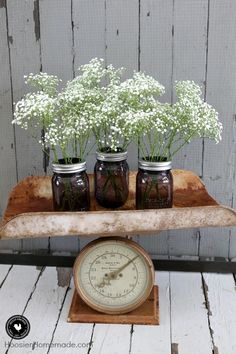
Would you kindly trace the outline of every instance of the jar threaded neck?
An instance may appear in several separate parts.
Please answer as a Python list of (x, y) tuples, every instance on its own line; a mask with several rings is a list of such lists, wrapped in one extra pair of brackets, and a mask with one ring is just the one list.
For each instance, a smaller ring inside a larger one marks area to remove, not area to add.
[(82, 172), (86, 170), (86, 162), (84, 161), (82, 162), (74, 163), (70, 164), (66, 164), (54, 163), (52, 165), (52, 169), (54, 173), (68, 174)]
[(162, 171), (171, 170), (172, 166), (172, 162), (171, 161), (155, 162), (148, 161), (144, 160), (139, 160), (139, 165), (138, 163), (139, 169), (151, 171)]
[(111, 153), (105, 153), (97, 151), (96, 154), (97, 161), (98, 160), (108, 162), (118, 162), (123, 161), (127, 159), (127, 151), (123, 152)]

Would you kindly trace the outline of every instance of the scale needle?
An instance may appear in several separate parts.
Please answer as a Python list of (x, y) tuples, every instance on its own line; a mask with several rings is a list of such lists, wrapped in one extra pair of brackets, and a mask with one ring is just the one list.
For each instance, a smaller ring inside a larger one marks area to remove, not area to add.
[[(130, 260), (122, 266), (116, 270), (109, 273), (105, 276), (103, 278), (102, 282), (97, 285), (99, 287), (103, 287), (110, 284), (110, 280), (112, 280), (117, 279), (117, 275), (131, 263), (140, 256), (138, 255), (134, 257), (134, 258)], [(108, 284), (107, 282), (108, 280)]]

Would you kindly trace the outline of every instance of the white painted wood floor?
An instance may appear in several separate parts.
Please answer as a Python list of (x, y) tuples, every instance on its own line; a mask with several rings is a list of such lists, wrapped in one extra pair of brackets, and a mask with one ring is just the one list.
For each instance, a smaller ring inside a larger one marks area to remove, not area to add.
[[(44, 353), (57, 354), (61, 353), (122, 354), (212, 354), (236, 354), (236, 293), (235, 280), (232, 274), (189, 273), (179, 272), (156, 272), (156, 282), (159, 286), (160, 306), (160, 326), (72, 324), (66, 321), (74, 289), (73, 282), (64, 286), (58, 285), (56, 268), (50, 267), (39, 269), (33, 266), (12, 266), (0, 265), (0, 353), (18, 354), (23, 353)], [(29, 335), (23, 339), (11, 341), (5, 330), (5, 323), (9, 317), (18, 314), (22, 314), (27, 317), (31, 325), (31, 329)]]

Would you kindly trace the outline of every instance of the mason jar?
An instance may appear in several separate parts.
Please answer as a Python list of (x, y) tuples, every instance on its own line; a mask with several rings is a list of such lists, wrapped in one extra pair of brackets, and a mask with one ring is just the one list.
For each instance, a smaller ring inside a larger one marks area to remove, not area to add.
[(129, 191), (129, 167), (127, 161), (127, 152), (108, 153), (98, 152), (96, 153), (97, 161), (94, 170), (95, 192), (95, 197), (98, 203), (102, 206), (106, 208), (116, 208), (120, 207), (125, 204), (128, 197)]
[(157, 162), (152, 162), (143, 160), (139, 160), (139, 168), (136, 179), (136, 209), (152, 209), (167, 208), (171, 208), (173, 203), (173, 179), (171, 171), (171, 161)]
[(52, 163), (53, 174), (52, 179), (52, 184), (53, 200), (54, 210), (59, 211), (86, 211), (90, 209), (90, 201), (89, 180), (86, 171), (86, 162), (82, 162), (77, 158), (73, 158), (71, 164), (65, 164), (65, 159), (59, 159), (58, 163)]

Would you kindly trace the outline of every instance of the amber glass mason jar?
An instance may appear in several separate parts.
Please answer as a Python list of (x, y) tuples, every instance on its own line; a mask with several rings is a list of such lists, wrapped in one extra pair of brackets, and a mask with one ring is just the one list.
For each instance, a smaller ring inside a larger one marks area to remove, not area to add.
[(108, 153), (98, 152), (96, 153), (97, 159), (94, 170), (95, 190), (95, 197), (98, 203), (102, 206), (106, 208), (117, 208), (122, 206), (126, 201), (128, 197), (129, 191), (129, 167), (126, 160), (127, 158), (127, 152)]
[(172, 207), (173, 199), (173, 179), (171, 171), (171, 161), (157, 162), (151, 162), (143, 160), (139, 160), (139, 170), (136, 179), (136, 209), (149, 209), (170, 208)]
[(86, 173), (86, 162), (80, 162), (80, 160), (74, 157), (71, 164), (65, 164), (64, 159), (59, 159), (58, 163), (52, 164), (53, 174), (52, 178), (52, 182), (53, 200), (54, 210), (59, 211), (85, 211), (89, 210), (90, 206), (90, 202), (89, 181), (88, 177)]

